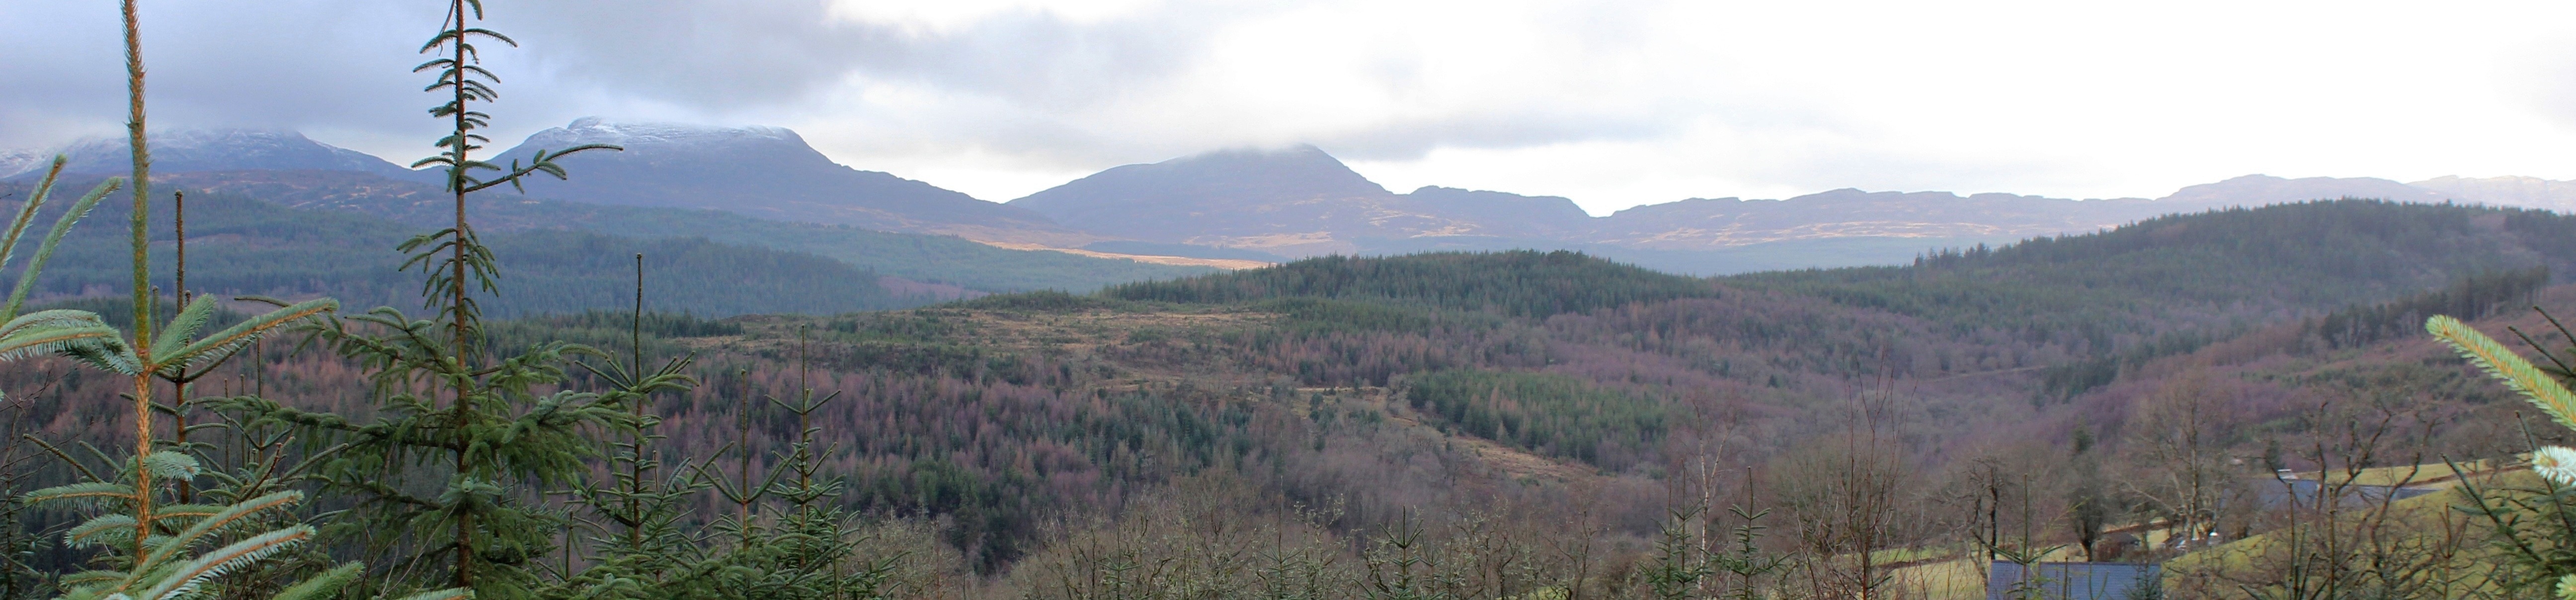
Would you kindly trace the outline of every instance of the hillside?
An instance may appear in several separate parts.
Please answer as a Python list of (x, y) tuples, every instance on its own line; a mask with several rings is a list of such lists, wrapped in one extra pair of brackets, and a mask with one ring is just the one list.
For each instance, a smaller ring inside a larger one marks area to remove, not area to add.
[[(432, 181), (436, 177), (417, 173), (379, 157), (314, 141), (295, 131), (256, 129), (181, 129), (152, 132), (155, 172), (237, 171), (250, 169), (292, 171), (307, 170), (348, 171), (398, 179)], [(81, 139), (49, 152), (21, 152), (16, 160), (0, 160), (0, 180), (38, 177), (57, 153), (67, 158), (66, 172), (96, 175), (130, 174), (130, 147), (123, 137)]]
[[(2486, 265), (2537, 265), (2536, 249), (2576, 231), (2576, 221), (2539, 213), (2346, 201), (2184, 215), (2094, 235), (1936, 257), (1911, 267), (1782, 273), (1707, 281), (1659, 274), (1571, 253), (1440, 254), (1381, 258), (1319, 258), (1262, 269), (1108, 288), (1097, 298), (1012, 294), (924, 310), (821, 321), (761, 321), (768, 333), (698, 346), (783, 356), (782, 333), (802, 323), (833, 332), (817, 354), (834, 368), (983, 386), (982, 396), (951, 390), (885, 414), (943, 414), (941, 425), (868, 433), (916, 468), (971, 446), (982, 498), (1036, 497), (1107, 503), (1105, 482), (1034, 493), (1034, 473), (1003, 466), (1041, 448), (1123, 438), (1189, 464), (1224, 464), (1297, 502), (1343, 498), (1345, 527), (1379, 523), (1407, 508), (1466, 501), (1461, 488), (1494, 489), (1543, 507), (1552, 484), (1633, 491), (1588, 507), (1642, 536), (1655, 517), (1661, 471), (1714, 443), (1731, 464), (1760, 465), (1795, 459), (1804, 441), (1845, 428), (1855, 398), (1883, 385), (1902, 391), (1893, 408), (1913, 468), (1935, 474), (2006, 439), (2065, 445), (2077, 429), (2120, 439), (2116, 384), (2067, 402), (2050, 401), (2050, 371), (2114, 352), (2186, 353), (2260, 327), (2293, 326), (2360, 303), (2495, 304), (2494, 294), (2455, 301), (2408, 300)], [(1082, 425), (1087, 434), (1041, 433), (1044, 417), (1105, 395), (1140, 426)], [(1190, 468), (1119, 466), (1119, 453), (1088, 449), (1075, 481), (1167, 477)], [(1008, 452), (985, 442), (960, 447), (914, 436), (937, 430), (1024, 431), (1033, 446)], [(2113, 295), (2149, 316), (2082, 326), (2098, 314), (2069, 309)], [(2231, 256), (2164, 293), (2153, 290), (2178, 261)], [(1026, 417), (965, 417), (943, 403), (1009, 397), (985, 411)], [(905, 506), (915, 490), (891, 481), (878, 506)], [(2450, 373), (2453, 389), (2478, 382), (2471, 373)], [(2203, 342), (2159, 348), (2187, 331)], [(1875, 282), (1876, 297), (1845, 293)]]
[(1776, 267), (1842, 266), (1894, 262), (1943, 244), (2000, 243), (2037, 235), (2091, 231), (2170, 211), (2200, 207), (2132, 199), (2079, 202), (1993, 193), (1964, 198), (1948, 193), (1868, 193), (1839, 190), (1784, 200), (1696, 199), (1638, 207), (1596, 219), (1565, 198), (1427, 186), (1402, 195), (1389, 192), (1314, 146), (1269, 150), (1227, 150), (1111, 169), (1010, 202), (1076, 228), (1154, 243), (1255, 251), (1292, 258), (1336, 253), (1378, 255), (1450, 250), (1568, 249), (1632, 260), (1687, 274), (1740, 273)]
[[(2379, 303), (2357, 304), (2324, 314), (2272, 323), (2195, 350), (2149, 360), (2124, 361), (2094, 389), (2070, 399), (2074, 413), (2097, 415), (2097, 425), (2114, 431), (2122, 424), (2120, 407), (2140, 403), (2180, 381), (2195, 377), (2224, 382), (2231, 426), (2214, 432), (2214, 442), (2240, 451), (2281, 453), (2285, 441), (2307, 439), (2332, 425), (2303, 418), (2319, 401), (2348, 404), (2347, 411), (2395, 411), (2417, 429), (2392, 438), (2388, 464), (2409, 464), (2413, 454), (2466, 460), (2507, 456), (2528, 451), (2525, 429), (2516, 426), (2516, 412), (2531, 410), (2517, 396), (2466, 364), (2456, 352), (2423, 333), (2423, 319), (2438, 314), (2458, 317), (2527, 353), (2515, 330), (2529, 335), (2544, 347), (2563, 352), (2571, 340), (2534, 307), (2563, 318), (2576, 312), (2576, 285), (2547, 286), (2545, 278), (2525, 276), (2468, 277), (2440, 289)], [(2314, 469), (2319, 459), (2290, 442), (2282, 466)], [(2576, 434), (2552, 428), (2531, 428), (2527, 432), (2548, 443), (2576, 443)]]
[(2163, 217), (2096, 234), (2035, 239), (2010, 246), (1947, 251), (1920, 258), (1911, 266), (1789, 271), (1743, 275), (1720, 279), (1732, 285), (1828, 298), (1845, 305), (1883, 309), (1963, 327), (1998, 326), (2028, 335), (2053, 336), (2096, 346), (2133, 344), (2164, 331), (2195, 329), (2211, 332), (2309, 315), (2350, 304), (2376, 302), (2440, 286), (2468, 273), (2544, 266), (2567, 273), (2576, 218), (2538, 211), (2356, 201), (2302, 203)]
[(1771, 242), (1849, 238), (1978, 238), (2010, 240), (2067, 233), (2088, 233), (2168, 212), (2192, 212), (2205, 205), (2131, 199), (2077, 201), (2007, 194), (1977, 194), (1965, 197), (1946, 192), (1866, 192), (1855, 189), (1841, 189), (1780, 200), (1694, 199), (1624, 209), (1587, 227), (1589, 241), (1643, 249), (1670, 250), (1708, 250)]
[[(961, 245), (897, 238), (853, 241), (784, 223), (963, 237), (1017, 250), (1055, 249), (1080, 256), (1228, 268), (1330, 254), (1391, 255), (1442, 251), (1573, 250), (1682, 274), (1725, 275), (1785, 269), (1901, 264), (1930, 250), (2092, 232), (2169, 214), (2349, 197), (2411, 202), (2460, 201), (2505, 206), (2564, 207), (2567, 184), (2532, 178), (2440, 178), (2410, 183), (2371, 178), (2245, 176), (2183, 188), (2161, 198), (2077, 200), (1995, 193), (1829, 191), (1783, 199), (1696, 198), (1634, 207), (1594, 218), (1567, 198), (1434, 186), (1393, 194), (1315, 146), (1220, 151), (1110, 169), (998, 206), (925, 183), (835, 164), (787, 129), (617, 122), (590, 117), (534, 135), (496, 160), (523, 159), (536, 148), (612, 142), (629, 150), (579, 154), (565, 163), (595, 176), (531, 182), (534, 198), (571, 202), (487, 217), (488, 226), (571, 227), (615, 235), (702, 235), (729, 242), (824, 255), (889, 274), (989, 291), (1071, 289), (1193, 272), (1049, 257), (1012, 260)], [(397, 205), (423, 177), (380, 159), (318, 142), (286, 130), (172, 130), (156, 172), (300, 206), (316, 201), (402, 219), (424, 207), (372, 206), (388, 193)], [(73, 172), (111, 171), (122, 142), (95, 138), (54, 149), (73, 155)], [(0, 179), (27, 180), (45, 152), (0, 151)], [(607, 209), (575, 210), (575, 206), (643, 208), (651, 217), (622, 220)], [(693, 225), (711, 210), (749, 217)], [(495, 207), (527, 202), (495, 192)], [(375, 175), (401, 184), (366, 180), (350, 174)]]
[(1311, 145), (1283, 149), (1220, 151), (1151, 164), (1119, 166), (1011, 201), (1007, 204), (1042, 214), (1068, 226), (1117, 237), (1148, 241), (1251, 249), (1286, 256), (1310, 256), (1359, 250), (1350, 240), (1359, 237), (1407, 237), (1427, 231), (1455, 228), (1450, 220), (1412, 210), (1397, 196)]
[(2530, 182), (2479, 184), (2455, 178), (2408, 184), (2373, 178), (2286, 178), (2252, 175), (2183, 188), (2163, 198), (2074, 200), (1995, 193), (1829, 191), (1781, 200), (1693, 199), (1635, 207), (1593, 218), (1566, 199), (1428, 186), (1406, 194), (1390, 193), (1316, 147), (1298, 146), (1273, 150), (1231, 150), (1118, 167), (1012, 201), (1071, 226), (1138, 241), (1095, 242), (1100, 247), (1150, 247), (1173, 255), (1236, 258), (1246, 251), (1287, 258), (1335, 254), (1386, 255), (1444, 251), (1573, 250), (1682, 274), (1721, 275), (1784, 269), (1901, 264), (1928, 251), (1946, 247), (2000, 246), (2027, 239), (2091, 233), (2168, 215), (2351, 197), (2434, 204), (2447, 198), (2504, 203), (2544, 202), (2548, 187)]
[[(1087, 290), (1114, 283), (1208, 272), (1211, 268), (1142, 263), (1133, 260), (1002, 249), (946, 235), (898, 234), (847, 225), (773, 220), (707, 208), (628, 206), (531, 198), (504, 190), (488, 190), (474, 202), (476, 223), (487, 232), (533, 229), (572, 230), (627, 237), (699, 237), (730, 244), (817, 255), (927, 285), (904, 284), (908, 294), (954, 295), (1044, 289)], [(369, 155), (321, 143), (287, 130), (172, 130), (161, 134), (166, 143), (156, 150), (155, 178), (178, 186), (248, 196), (294, 207), (352, 211), (425, 228), (441, 227), (451, 218), (438, 182)], [(689, 153), (734, 150), (727, 140), (741, 141), (747, 155), (782, 154), (812, 162), (824, 160), (791, 134), (762, 129), (676, 128), (657, 137), (625, 130), (638, 144), (637, 156), (690, 163), (702, 169), (725, 165), (748, 166)], [(89, 177), (112, 175), (127, 167), (122, 139), (89, 139), (56, 149), (70, 158), (65, 171)], [(892, 194), (955, 199), (964, 196), (879, 174), (872, 176), (823, 161), (829, 166), (805, 165), (807, 171), (883, 187)], [(25, 188), (40, 176), (37, 160), (52, 155), (19, 151), (0, 166), (0, 187)], [(657, 180), (612, 169), (599, 177), (624, 177), (630, 185), (658, 186)], [(656, 168), (656, 177), (699, 177), (684, 169)], [(969, 199), (952, 207), (970, 213), (993, 205)], [(945, 200), (920, 205), (931, 210)]]
[[(816, 255), (889, 276), (960, 287), (980, 293), (1047, 289), (1090, 290), (1114, 283), (1200, 274), (1213, 269), (1150, 264), (1120, 259), (1104, 259), (1053, 252), (1010, 250), (948, 236), (883, 232), (849, 226), (774, 221), (714, 210), (660, 207), (624, 207), (552, 200), (488, 191), (469, 200), (473, 222), (484, 231), (568, 230), (632, 237), (697, 237), (728, 244)], [(320, 171), (233, 171), (188, 173), (157, 177), (171, 184), (259, 198), (297, 208), (348, 212), (388, 219), (418, 228), (438, 228), (452, 219), (452, 201), (434, 185), (342, 172)]]
[[(529, 230), (486, 234), (485, 239), (501, 256), (503, 294), (483, 302), (494, 316), (577, 311), (631, 304), (634, 253), (645, 253), (654, 293), (669, 300), (668, 308), (706, 315), (795, 312), (826, 314), (917, 305), (944, 299), (937, 290), (924, 289), (863, 269), (814, 255), (729, 245), (696, 238), (639, 238), (576, 232)], [(417, 307), (417, 273), (396, 271), (403, 259), (393, 248), (423, 228), (360, 214), (296, 209), (232, 194), (197, 192), (189, 194), (189, 286), (196, 290), (228, 295), (253, 294), (297, 298), (328, 295), (354, 306)], [(36, 287), (38, 297), (96, 295), (130, 280), (123, 222), (129, 212), (123, 203), (105, 202), (66, 238)], [(161, 235), (157, 284), (169, 286), (169, 236)], [(171, 215), (170, 197), (164, 196), (154, 210), (158, 215)]]
[(858, 170), (832, 162), (790, 130), (768, 127), (725, 128), (667, 124), (613, 122), (593, 117), (537, 132), (491, 161), (527, 160), (539, 149), (561, 149), (587, 144), (612, 144), (625, 150), (578, 153), (559, 162), (569, 170), (587, 175), (566, 180), (539, 178), (526, 183), (531, 196), (619, 206), (666, 207), (722, 210), (777, 221), (844, 225), (873, 230), (954, 235), (976, 240), (1045, 243), (1069, 248), (1098, 238), (1060, 227), (1041, 215), (881, 172)]
[(2466, 178), (2455, 176), (2445, 176), (2422, 181), (2410, 182), (2409, 186), (2432, 191), (2448, 198), (2505, 206), (2536, 208), (2564, 212), (2576, 208), (2576, 182), (2551, 180), (2524, 176), (2505, 176), (2485, 178)]
[(2530, 208), (2549, 208), (2545, 205), (2523, 205), (2499, 202), (2487, 197), (2457, 194), (2468, 190), (2456, 187), (2433, 189), (2377, 178), (2351, 178), (2311, 177), (2291, 179), (2264, 175), (2247, 175), (2212, 183), (2186, 186), (2165, 197), (2161, 201), (2204, 209), (2236, 207), (2257, 207), (2271, 204), (2341, 198), (2364, 198), (2413, 203), (2437, 203), (2449, 200), (2468, 202), (2483, 202)]
[(1436, 186), (1423, 186), (1403, 195), (1409, 204), (1427, 213), (1474, 225), (1475, 229), (1464, 234), (1512, 238), (1565, 238), (1579, 235), (1592, 217), (1570, 199), (1553, 196), (1528, 196), (1497, 191), (1475, 190)]
[(1543, 317), (1685, 298), (1715, 298), (1719, 292), (1705, 281), (1616, 264), (1571, 252), (1514, 251), (1497, 253), (1434, 253), (1383, 259), (1332, 257), (1311, 259), (1269, 268), (1203, 276), (1182, 280), (1124, 284), (1103, 289), (1101, 295), (1114, 299), (1196, 304), (1236, 304), (1290, 298), (1369, 301), (1468, 312), (1487, 312), (1523, 317)]
[[(2446, 306), (2494, 306), (2540, 281), (2530, 274), (2462, 280), (2445, 269), (2547, 265), (2576, 225), (2554, 214), (2349, 201), (2182, 215), (2103, 233), (1941, 255), (1907, 267), (1790, 272), (1710, 280), (1668, 275), (1569, 252), (1317, 258), (1274, 267), (1112, 287), (1098, 294), (1015, 293), (905, 310), (822, 316), (744, 316), (718, 321), (663, 315), (646, 320), (652, 356), (695, 352), (704, 386), (661, 402), (672, 456), (711, 456), (733, 443), (738, 397), (793, 397), (802, 382), (842, 397), (812, 417), (838, 444), (827, 462), (853, 478), (840, 507), (922, 517), (970, 568), (1007, 582), (1073, 559), (1050, 520), (1062, 514), (1105, 523), (1149, 509), (1172, 486), (1217, 486), (1243, 496), (1208, 519), (1249, 523), (1319, 505), (1307, 534), (1354, 541), (1406, 520), (1552, 533), (1549, 538), (1634, 548), (1665, 518), (1673, 485), (1707, 485), (1763, 506), (1796, 506), (1802, 477), (1865, 423), (1929, 511), (1979, 464), (2015, 447), (2057, 456), (2101, 438), (2104, 456), (2125, 457), (2138, 433), (2121, 420), (2183, 360), (2240, 368), (2211, 353), (2261, 354), (2246, 344), (2329, 339)], [(338, 361), (275, 349), (263, 377), (301, 383), (271, 393), (289, 406), (342, 407), (365, 396)], [(496, 324), (496, 348), (555, 338), (623, 349), (623, 319), (594, 314)], [(2361, 382), (2401, 376), (2471, 406), (2508, 406), (2472, 392), (2477, 378), (2429, 355), (2412, 371), (2351, 375)], [(1948, 512), (1924, 512), (1887, 544), (1949, 544)], [(2289, 391), (2244, 392), (2248, 422), (2281, 429)], [(2107, 381), (2060, 389), (2054, 374), (2109, 357)], [(68, 423), (113, 422), (105, 406), (42, 404)], [(764, 414), (750, 451), (783, 452), (780, 415)], [(86, 398), (107, 382), (71, 381), (41, 398)], [(2320, 384), (2341, 375), (2295, 367), (2275, 379)], [(1, 387), (48, 367), (25, 362), (0, 375)], [(2209, 259), (2205, 272), (2178, 271), (2174, 261)], [(2110, 301), (2137, 317), (2082, 308)], [(2212, 384), (2232, 394), (2272, 383)], [(656, 281), (691, 275), (656, 264)], [(657, 311), (684, 297), (655, 297)]]

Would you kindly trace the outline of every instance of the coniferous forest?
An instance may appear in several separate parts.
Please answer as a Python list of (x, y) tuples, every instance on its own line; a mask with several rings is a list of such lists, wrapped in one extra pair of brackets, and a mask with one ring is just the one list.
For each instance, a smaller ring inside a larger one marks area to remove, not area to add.
[(1910, 265), (1686, 278), (1573, 252), (1512, 251), (1327, 258), (1108, 286), (1095, 292), (1033, 291), (928, 303), (845, 261), (695, 238), (644, 239), (558, 230), (477, 231), (475, 193), (583, 174), (556, 161), (622, 148), (580, 144), (501, 164), (485, 146), (500, 83), (478, 60), (515, 42), (483, 26), (481, 2), (449, 0), (418, 69), (444, 133), (414, 166), (444, 174), (440, 208), (401, 220), (290, 211), (261, 198), (156, 185), (143, 89), (151, 35), (123, 1), (132, 173), (97, 181), (52, 173), (14, 189), (0, 259), (12, 282), (0, 337), (0, 598), (543, 598), (1512, 599), (2073, 598), (2070, 564), (2112, 565), (2146, 574), (2125, 598), (2576, 598), (2576, 378), (2576, 340), (2559, 317), (2576, 313), (2576, 218), (2542, 211), (2345, 199), (2162, 216), (2098, 233), (1929, 252)]

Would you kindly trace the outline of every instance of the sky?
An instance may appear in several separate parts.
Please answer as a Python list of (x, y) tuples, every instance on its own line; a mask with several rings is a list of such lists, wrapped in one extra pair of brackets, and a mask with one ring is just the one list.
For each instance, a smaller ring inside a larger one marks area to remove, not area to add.
[[(2576, 176), (2576, 2), (1899, 2), (1246, 0), (1218, 2), (1135, 0), (486, 0), (488, 25), (520, 43), (484, 49), (503, 99), (491, 107), (498, 147), (577, 118), (791, 127), (831, 158), (1002, 202), (1109, 167), (1227, 148), (1314, 143), (1393, 191), (1436, 185), (1569, 197), (1594, 214), (1693, 197), (1780, 198), (1830, 189), (2020, 193), (2070, 198), (2159, 197), (2183, 186), (2254, 173), (2291, 177)], [(369, 0), (141, 0), (153, 124), (178, 127), (280, 127), (401, 162), (426, 154), (440, 130), (415, 51), (437, 29), (444, 2)], [(120, 131), (123, 71), (114, 1), (0, 0), (0, 148), (34, 148)]]

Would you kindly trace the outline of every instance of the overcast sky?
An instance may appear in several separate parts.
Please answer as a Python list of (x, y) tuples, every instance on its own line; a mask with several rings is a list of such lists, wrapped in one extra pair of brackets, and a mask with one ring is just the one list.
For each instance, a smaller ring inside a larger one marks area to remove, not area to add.
[[(523, 44), (486, 50), (505, 100), (492, 108), (502, 145), (578, 117), (792, 127), (833, 159), (1001, 201), (1105, 168), (1228, 147), (1313, 142), (1395, 191), (1431, 184), (1571, 197), (1594, 213), (1691, 197), (1783, 197), (1827, 189), (1996, 191), (2080, 198), (2165, 195), (2177, 187), (2251, 173), (2420, 179), (2438, 175), (2576, 177), (2576, 2), (2063, 2), (1403, 1), (640, 0), (488, 0), (490, 24)], [(438, 134), (413, 51), (436, 29), (442, 2), (411, 0), (142, 0), (155, 125), (291, 127), (327, 142), (408, 162)], [(0, 147), (34, 147), (117, 131), (123, 111), (114, 1), (0, 0)]]

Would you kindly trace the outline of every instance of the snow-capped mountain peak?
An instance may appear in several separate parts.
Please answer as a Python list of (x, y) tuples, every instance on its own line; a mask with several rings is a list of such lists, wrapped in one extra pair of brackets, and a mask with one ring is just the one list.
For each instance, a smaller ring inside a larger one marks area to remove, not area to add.
[[(152, 132), (150, 139), (154, 171), (166, 173), (247, 170), (330, 170), (366, 172), (395, 177), (410, 176), (411, 171), (374, 156), (318, 142), (290, 129), (171, 129)], [(37, 170), (55, 153), (69, 157), (66, 172), (97, 174), (125, 173), (130, 167), (130, 153), (124, 136), (104, 136), (81, 139), (51, 151), (27, 153), (26, 159), (0, 154), (0, 177), (24, 177)]]
[(588, 144), (608, 144), (633, 147), (638, 146), (674, 145), (699, 146), (746, 142), (790, 143), (801, 146), (805, 143), (797, 134), (785, 128), (762, 126), (726, 127), (670, 123), (640, 122), (616, 122), (593, 116), (580, 118), (563, 127), (541, 131), (531, 136), (525, 145), (540, 147)]
[(48, 160), (45, 153), (33, 150), (16, 150), (0, 149), (0, 180), (42, 168)]

